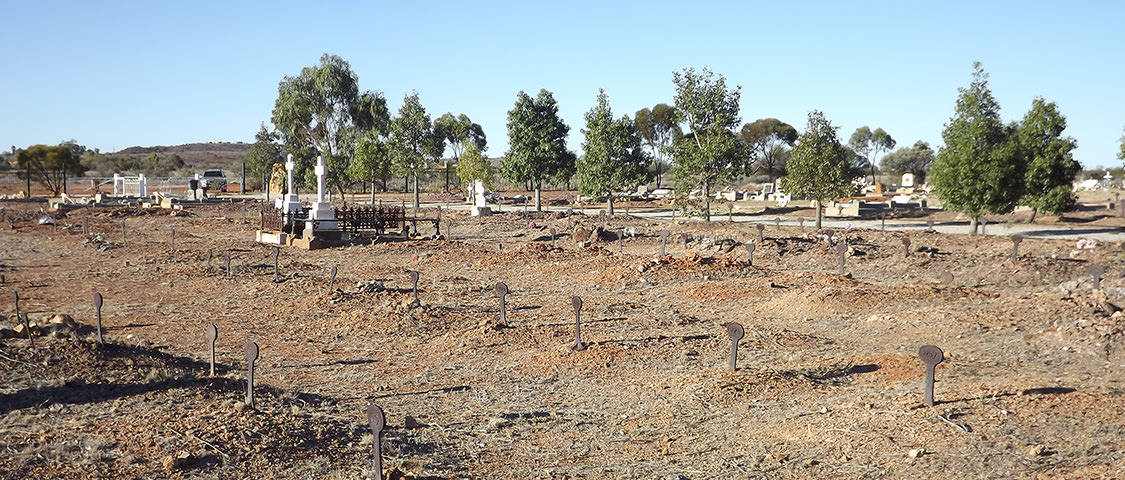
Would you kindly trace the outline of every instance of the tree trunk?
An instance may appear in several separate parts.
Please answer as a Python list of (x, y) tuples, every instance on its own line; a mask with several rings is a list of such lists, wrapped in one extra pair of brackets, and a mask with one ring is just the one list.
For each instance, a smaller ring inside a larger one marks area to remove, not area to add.
[(541, 203), (541, 186), (537, 186), (534, 191), (534, 196), (535, 208), (537, 212), (542, 212)]
[(614, 214), (614, 196), (611, 192), (611, 194), (608, 194), (607, 200), (607, 204), (608, 214), (611, 216), (615, 215)]
[(370, 202), (373, 206), (374, 205), (376, 201), (376, 187), (375, 182), (373, 179), (372, 183), (370, 195)]
[(448, 193), (450, 192), (449, 187), (449, 176), (450, 164), (448, 160), (446, 160), (445, 163), (445, 182), (444, 193)]
[(972, 217), (970, 221), (970, 235), (973, 236), (977, 235), (978, 218), (976, 217)]
[(418, 176), (419, 175), (415, 174), (413, 180), (413, 208), (418, 209), (420, 205), (419, 188), (418, 189), (419, 181)]
[(711, 185), (709, 181), (704, 183), (704, 187), (703, 191), (704, 197), (704, 207), (703, 216), (705, 220), (709, 222), (710, 220), (711, 209), (710, 208), (711, 201), (710, 196), (710, 189)]
[(816, 207), (815, 224), (815, 229), (818, 230), (822, 229), (823, 211), (823, 206), (821, 200), (816, 200), (815, 203)]

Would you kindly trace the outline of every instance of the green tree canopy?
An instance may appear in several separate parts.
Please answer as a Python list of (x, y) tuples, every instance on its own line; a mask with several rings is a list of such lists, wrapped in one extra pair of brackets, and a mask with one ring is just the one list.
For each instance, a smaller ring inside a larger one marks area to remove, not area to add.
[(963, 212), (971, 219), (970, 230), (975, 235), (979, 219), (987, 212), (1001, 214), (1011, 212), (1022, 195), (1024, 176), (1024, 165), (1014, 142), (1009, 141), (1015, 129), (1002, 123), (999, 106), (988, 87), (988, 75), (982, 68), (980, 62), (974, 62), (973, 82), (966, 88), (960, 88), (954, 115), (941, 133), (945, 144), (938, 153), (929, 176), (946, 210)]
[(662, 103), (655, 105), (652, 109), (644, 108), (637, 111), (634, 118), (634, 125), (644, 144), (649, 148), (652, 165), (649, 170), (650, 175), (656, 179), (656, 187), (660, 189), (663, 175), (671, 168), (671, 159), (675, 140), (683, 135), (676, 121), (675, 107)]
[(741, 139), (748, 147), (749, 153), (752, 157), (745, 172), (748, 175), (757, 172), (766, 174), (771, 184), (777, 176), (783, 175), (785, 162), (788, 158), (788, 152), (794, 145), (799, 135), (794, 127), (775, 118), (765, 118), (743, 125), (741, 132)]
[[(456, 116), (448, 112), (434, 120), (434, 132), (449, 148), (453, 155), (454, 164), (459, 162), (467, 142), (475, 145), (478, 151), (483, 153), (487, 148), (487, 140), (483, 129), (479, 124), (473, 123), (467, 115), (463, 114)], [(445, 191), (449, 192), (450, 182), (449, 175), (450, 167), (447, 160), (445, 171), (446, 175), (445, 182)]]
[(699, 74), (692, 68), (685, 68), (682, 72), (673, 72), (673, 81), (676, 86), (675, 103), (677, 122), (687, 125), (686, 134), (676, 145), (674, 153), (676, 186), (681, 196), (695, 189), (701, 190), (704, 200), (702, 214), (705, 219), (710, 220), (710, 197), (713, 188), (723, 182), (733, 178), (741, 171), (740, 159), (744, 157), (740, 142), (733, 132), (741, 120), (739, 115), (740, 85), (732, 89), (727, 87), (725, 78), (721, 74), (716, 77), (706, 66)]
[(486, 188), (491, 188), (493, 183), (494, 175), (494, 170), (491, 164), (483, 155), (477, 144), (467, 140), (463, 143), (463, 153), (456, 167), (457, 175), (465, 186), (465, 191), (467, 196), (471, 195), (470, 191), (470, 187), (476, 180), (480, 180)]
[(392, 177), (394, 172), (390, 145), (384, 136), (378, 135), (368, 135), (358, 140), (352, 160), (347, 172), (350, 178), (372, 182), (371, 203), (375, 202), (375, 181), (381, 182), (383, 191), (386, 191), (386, 184)]
[(418, 187), (420, 174), (425, 173), (431, 166), (431, 161), (442, 153), (442, 139), (434, 134), (432, 122), (421, 103), (417, 91), (405, 96), (397, 116), (390, 121), (390, 140), (393, 166), (398, 174), (413, 176), (413, 207), (418, 208), (420, 204)]
[(823, 203), (825, 199), (847, 196), (854, 193), (855, 186), (853, 182), (857, 175), (863, 175), (852, 163), (850, 151), (838, 141), (837, 130), (821, 112), (815, 110), (809, 113), (807, 127), (798, 139), (787, 164), (787, 175), (780, 180), (784, 191), (794, 195), (803, 196), (817, 200), (816, 229), (822, 228)]
[(646, 167), (648, 160), (641, 147), (641, 141), (633, 122), (627, 115), (615, 121), (605, 90), (599, 89), (596, 106), (585, 114), (586, 127), (582, 131), (585, 139), (582, 145), (585, 154), (577, 162), (578, 189), (585, 195), (607, 199), (609, 214), (614, 214), (614, 192), (623, 188), (631, 188), (646, 181)]
[(880, 163), (880, 169), (889, 174), (896, 175), (901, 175), (905, 173), (913, 173), (916, 183), (923, 183), (929, 170), (935, 159), (935, 153), (927, 142), (920, 140), (910, 147), (902, 147), (891, 152), (884, 156)]
[(1116, 157), (1120, 160), (1125, 161), (1125, 133), (1119, 140), (1120, 149)]
[(881, 128), (877, 128), (874, 132), (867, 126), (862, 126), (855, 131), (850, 138), (848, 146), (864, 159), (863, 163), (865, 167), (870, 169), (872, 185), (876, 183), (875, 174), (876, 159), (880, 153), (887, 152), (894, 148), (897, 142), (886, 132)]
[(52, 196), (59, 196), (65, 186), (65, 178), (80, 176), (86, 171), (86, 167), (81, 164), (79, 157), (75, 156), (71, 145), (65, 143), (57, 146), (34, 145), (22, 150), (18, 150), (15, 155), (18, 169), (19, 178), (26, 179), (29, 171), (32, 180), (40, 184), (52, 192)]
[(1072, 190), (1072, 184), (1081, 167), (1071, 153), (1078, 146), (1073, 138), (1061, 136), (1066, 128), (1066, 117), (1059, 113), (1055, 102), (1048, 102), (1041, 98), (1035, 98), (1031, 108), (1022, 121), (1015, 137), (1026, 163), (1023, 203), (1033, 209), (1032, 221), (1038, 212), (1043, 211), (1055, 214), (1060, 214), (1073, 208), (1078, 201)]
[(541, 188), (549, 178), (568, 179), (575, 171), (575, 154), (565, 148), (569, 128), (558, 115), (558, 105), (551, 92), (542, 88), (535, 99), (520, 90), (514, 106), (508, 113), (509, 149), (500, 165), (501, 175), (513, 183), (528, 184), (534, 191), (536, 211), (541, 211)]
[(273, 165), (284, 161), (284, 149), (280, 142), (281, 136), (278, 132), (267, 129), (266, 125), (262, 123), (259, 130), (255, 135), (255, 141), (243, 158), (246, 164), (250, 178), (264, 179), (265, 183), (262, 187), (264, 189), (268, 188), (268, 178), (272, 173)]
[(297, 164), (295, 177), (304, 180), (304, 185), (316, 185), (316, 177), (312, 167), (318, 154), (324, 156), (328, 169), (326, 181), (341, 191), (348, 180), (345, 172), (355, 150), (356, 140), (366, 132), (378, 126), (386, 117), (379, 112), (386, 112), (385, 99), (378, 93), (360, 93), (357, 76), (346, 61), (337, 56), (325, 53), (320, 59), (320, 65), (305, 68), (295, 77), (286, 76), (279, 84), (279, 92), (272, 115), (272, 122), (281, 134), (288, 153), (293, 154)]

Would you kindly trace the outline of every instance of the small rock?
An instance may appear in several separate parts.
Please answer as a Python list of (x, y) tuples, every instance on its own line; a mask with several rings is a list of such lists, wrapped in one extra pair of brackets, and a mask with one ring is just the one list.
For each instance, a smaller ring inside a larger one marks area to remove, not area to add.
[(917, 449), (912, 449), (908, 451), (908, 457), (913, 459), (921, 456), (926, 453), (925, 449), (923, 448), (915, 448)]
[(1031, 447), (1028, 452), (1029, 456), (1037, 457), (1045, 455), (1047, 453), (1047, 449), (1043, 444), (1038, 444)]
[(404, 427), (407, 429), (414, 429), (419, 427), (419, 423), (414, 417), (410, 416), (406, 416), (404, 420)]

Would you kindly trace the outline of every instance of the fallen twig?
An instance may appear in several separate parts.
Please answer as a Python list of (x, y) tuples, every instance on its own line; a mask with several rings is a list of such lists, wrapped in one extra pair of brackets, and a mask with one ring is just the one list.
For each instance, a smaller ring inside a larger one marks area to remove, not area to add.
[(945, 422), (961, 430), (966, 433), (971, 432), (971, 428), (966, 424), (960, 424), (952, 421), (939, 414), (935, 416)]

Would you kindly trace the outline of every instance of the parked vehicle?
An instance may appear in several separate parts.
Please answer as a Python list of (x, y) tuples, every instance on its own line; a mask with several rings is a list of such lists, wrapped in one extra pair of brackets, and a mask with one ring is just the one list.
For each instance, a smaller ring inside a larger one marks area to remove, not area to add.
[(221, 169), (208, 169), (202, 174), (201, 182), (203, 182), (202, 186), (206, 189), (220, 190), (222, 192), (226, 192), (227, 188), (227, 180), (224, 171)]

